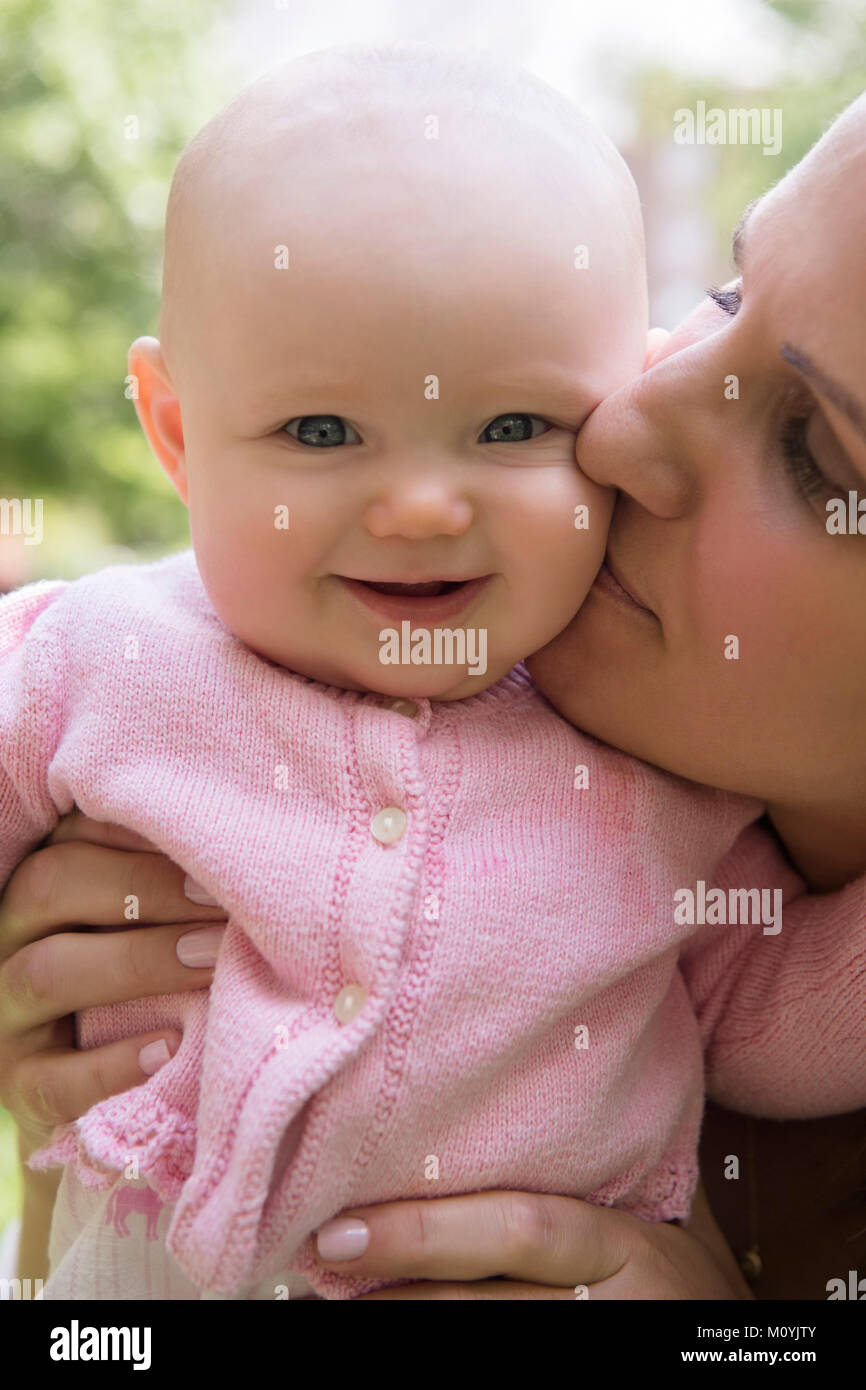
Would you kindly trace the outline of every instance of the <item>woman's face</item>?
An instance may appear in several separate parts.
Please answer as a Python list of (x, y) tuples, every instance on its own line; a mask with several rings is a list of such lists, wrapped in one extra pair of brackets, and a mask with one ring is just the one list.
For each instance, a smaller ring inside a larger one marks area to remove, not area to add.
[[(608, 565), (635, 603), (603, 572), (571, 625), (526, 663), (540, 688), (566, 717), (593, 735), (682, 776), (748, 794), (787, 808), (862, 807), (866, 790), (866, 96), (850, 108), (805, 160), (750, 211), (736, 235), (739, 280), (699, 306), (650, 360), (649, 371), (599, 405), (578, 436), (578, 459), (588, 477), (621, 490), (609, 536)], [(827, 502), (839, 498), (847, 518), (851, 491), (862, 501), (861, 534), (830, 534)]]

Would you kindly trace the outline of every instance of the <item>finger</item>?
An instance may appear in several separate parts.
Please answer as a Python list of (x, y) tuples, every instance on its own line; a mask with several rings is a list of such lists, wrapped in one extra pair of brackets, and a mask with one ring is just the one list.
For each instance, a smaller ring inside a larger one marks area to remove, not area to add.
[[(4, 1033), (18, 1033), (85, 1008), (206, 987), (212, 983), (216, 956), (226, 926), (220, 923), (204, 924), (187, 922), (155, 927), (140, 927), (133, 931), (97, 933), (59, 933), (24, 946), (0, 966), (0, 993)], [(184, 964), (179, 952), (199, 964)]]
[[(485, 1279), (500, 1275), (534, 1283), (565, 1287), (588, 1285), (615, 1274), (627, 1261), (634, 1219), (627, 1214), (567, 1197), (507, 1191), (497, 1191), (435, 1199), (396, 1202), (344, 1211), (336, 1220), (360, 1219), (370, 1230), (365, 1253), (348, 1261), (319, 1258), (323, 1266), (355, 1276), (457, 1280)], [(333, 1222), (317, 1234), (332, 1239)], [(324, 1254), (331, 1254), (326, 1242)]]
[(8, 881), (0, 906), (0, 956), (8, 955), (26, 943), (67, 927), (82, 925), (120, 926), (133, 920), (149, 923), (225, 919), (224, 909), (195, 903), (184, 894), (185, 871), (165, 856), (149, 852), (113, 850), (89, 843), (67, 842), (36, 850), (17, 867)]
[(126, 850), (137, 850), (160, 853), (159, 849), (143, 836), (121, 825), (93, 820), (77, 808), (61, 819), (56, 827), (42, 843), (46, 845), (64, 843), (73, 840), (99, 844), (107, 848)]
[(701, 1178), (697, 1188), (688, 1219), (682, 1223), (683, 1229), (700, 1242), (711, 1254), (743, 1297), (753, 1297), (736, 1257), (717, 1222), (710, 1206), (704, 1183)]
[(144, 1083), (159, 1067), (161, 1055), (167, 1053), (166, 1061), (176, 1053), (182, 1038), (180, 1030), (159, 1030), (85, 1051), (42, 1052), (21, 1062), (17, 1067), (7, 1107), (22, 1127), (48, 1131), (56, 1125), (73, 1121), (83, 1115), (96, 1103)]
[(652, 1300), (663, 1301), (733, 1301), (755, 1298), (731, 1257), (729, 1265), (721, 1261), (695, 1236), (675, 1223), (659, 1222), (645, 1223), (635, 1220), (632, 1254), (624, 1267), (614, 1275), (591, 1286), (587, 1296), (594, 1301)]
[(355, 1301), (412, 1301), (429, 1300), (470, 1301), (509, 1300), (535, 1300), (546, 1301), (574, 1298), (573, 1290), (515, 1282), (510, 1280), (482, 1280), (474, 1282), (425, 1282), (376, 1291), (358, 1297)]

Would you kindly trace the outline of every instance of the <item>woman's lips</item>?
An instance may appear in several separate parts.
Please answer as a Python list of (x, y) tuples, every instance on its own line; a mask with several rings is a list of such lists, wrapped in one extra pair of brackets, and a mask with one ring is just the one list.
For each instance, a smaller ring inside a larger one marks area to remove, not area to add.
[[(431, 594), (383, 593), (371, 587), (371, 583), (337, 575), (342, 586), (369, 610), (392, 621), (409, 620), (422, 625), (435, 624), (457, 616), (482, 593), (494, 576), (488, 575), (462, 582), (450, 581), (454, 586), (451, 591)], [(424, 584), (406, 586), (418, 590), (434, 587), (435, 580)]]
[(635, 596), (620, 580), (610, 567), (607, 559), (602, 566), (596, 578), (594, 587), (608, 594), (613, 598), (633, 609), (650, 614), (650, 616), (656, 617), (655, 612)]

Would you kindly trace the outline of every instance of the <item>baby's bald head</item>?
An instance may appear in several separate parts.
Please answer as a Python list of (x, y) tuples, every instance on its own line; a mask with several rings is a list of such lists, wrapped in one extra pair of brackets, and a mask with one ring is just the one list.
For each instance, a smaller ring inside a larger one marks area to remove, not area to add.
[[(608, 291), (643, 295), (643, 237), (637, 193), (626, 165), (608, 139), (562, 96), (528, 73), (504, 68), (490, 58), (403, 44), (380, 49), (357, 46), (329, 49), (287, 63), (254, 82), (205, 125), (185, 149), (176, 168), (167, 209), (160, 337), (166, 362), (179, 389), (190, 365), (224, 328), (229, 282), (242, 293), (265, 264), (273, 277), (276, 246), (287, 245), (292, 266), (302, 273), (325, 275), (354, 248), (369, 279), (435, 274), (443, 261), (474, 251), (502, 261), (502, 271), (520, 269), (521, 254), (509, 256), (506, 247), (529, 249), (538, 233), (547, 252), (568, 259), (575, 241), (585, 241)], [(597, 233), (595, 213), (604, 211)], [(619, 262), (631, 272), (620, 277)]]

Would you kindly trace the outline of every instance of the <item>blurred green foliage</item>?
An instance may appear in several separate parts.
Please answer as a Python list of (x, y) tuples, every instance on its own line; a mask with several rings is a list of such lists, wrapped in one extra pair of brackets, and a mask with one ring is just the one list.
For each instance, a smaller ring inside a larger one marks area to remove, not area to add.
[[(18, 1159), (16, 1133), (11, 1116), (0, 1106), (0, 1238), (8, 1223), (20, 1213), (21, 1181)], [(0, 1269), (0, 1277), (9, 1277), (11, 1271)]]
[(0, 208), (0, 417), (3, 435), (0, 494), (45, 498), (46, 540), (35, 559), (40, 573), (76, 573), (96, 567), (85, 558), (107, 541), (133, 546), (140, 556), (175, 548), (187, 538), (186, 513), (149, 452), (124, 389), (128, 345), (139, 334), (155, 333), (161, 271), (162, 222), (169, 182), (179, 151), (200, 126), (240, 85), (237, 73), (220, 65), (220, 55), (231, 58), (231, 46), (209, 43), (220, 8), (203, 0), (148, 0), (147, 5), (113, 5), (104, 0), (73, 0), (57, 6), (29, 0), (3, 0), (0, 54), (0, 186), (5, 191)]
[[(866, 6), (847, 0), (776, 0), (770, 7), (782, 21), (781, 49), (782, 71), (775, 81), (762, 87), (742, 87), (656, 68), (630, 75), (629, 88), (642, 135), (670, 143), (673, 111), (683, 107), (694, 110), (699, 99), (706, 103), (706, 108), (765, 108), (782, 111), (782, 149), (777, 156), (766, 157), (760, 145), (741, 144), (706, 147), (718, 164), (706, 188), (707, 210), (716, 232), (720, 283), (731, 277), (730, 246), (732, 231), (745, 208), (795, 166), (842, 110), (866, 88)], [(803, 248), (806, 256), (816, 249)]]

